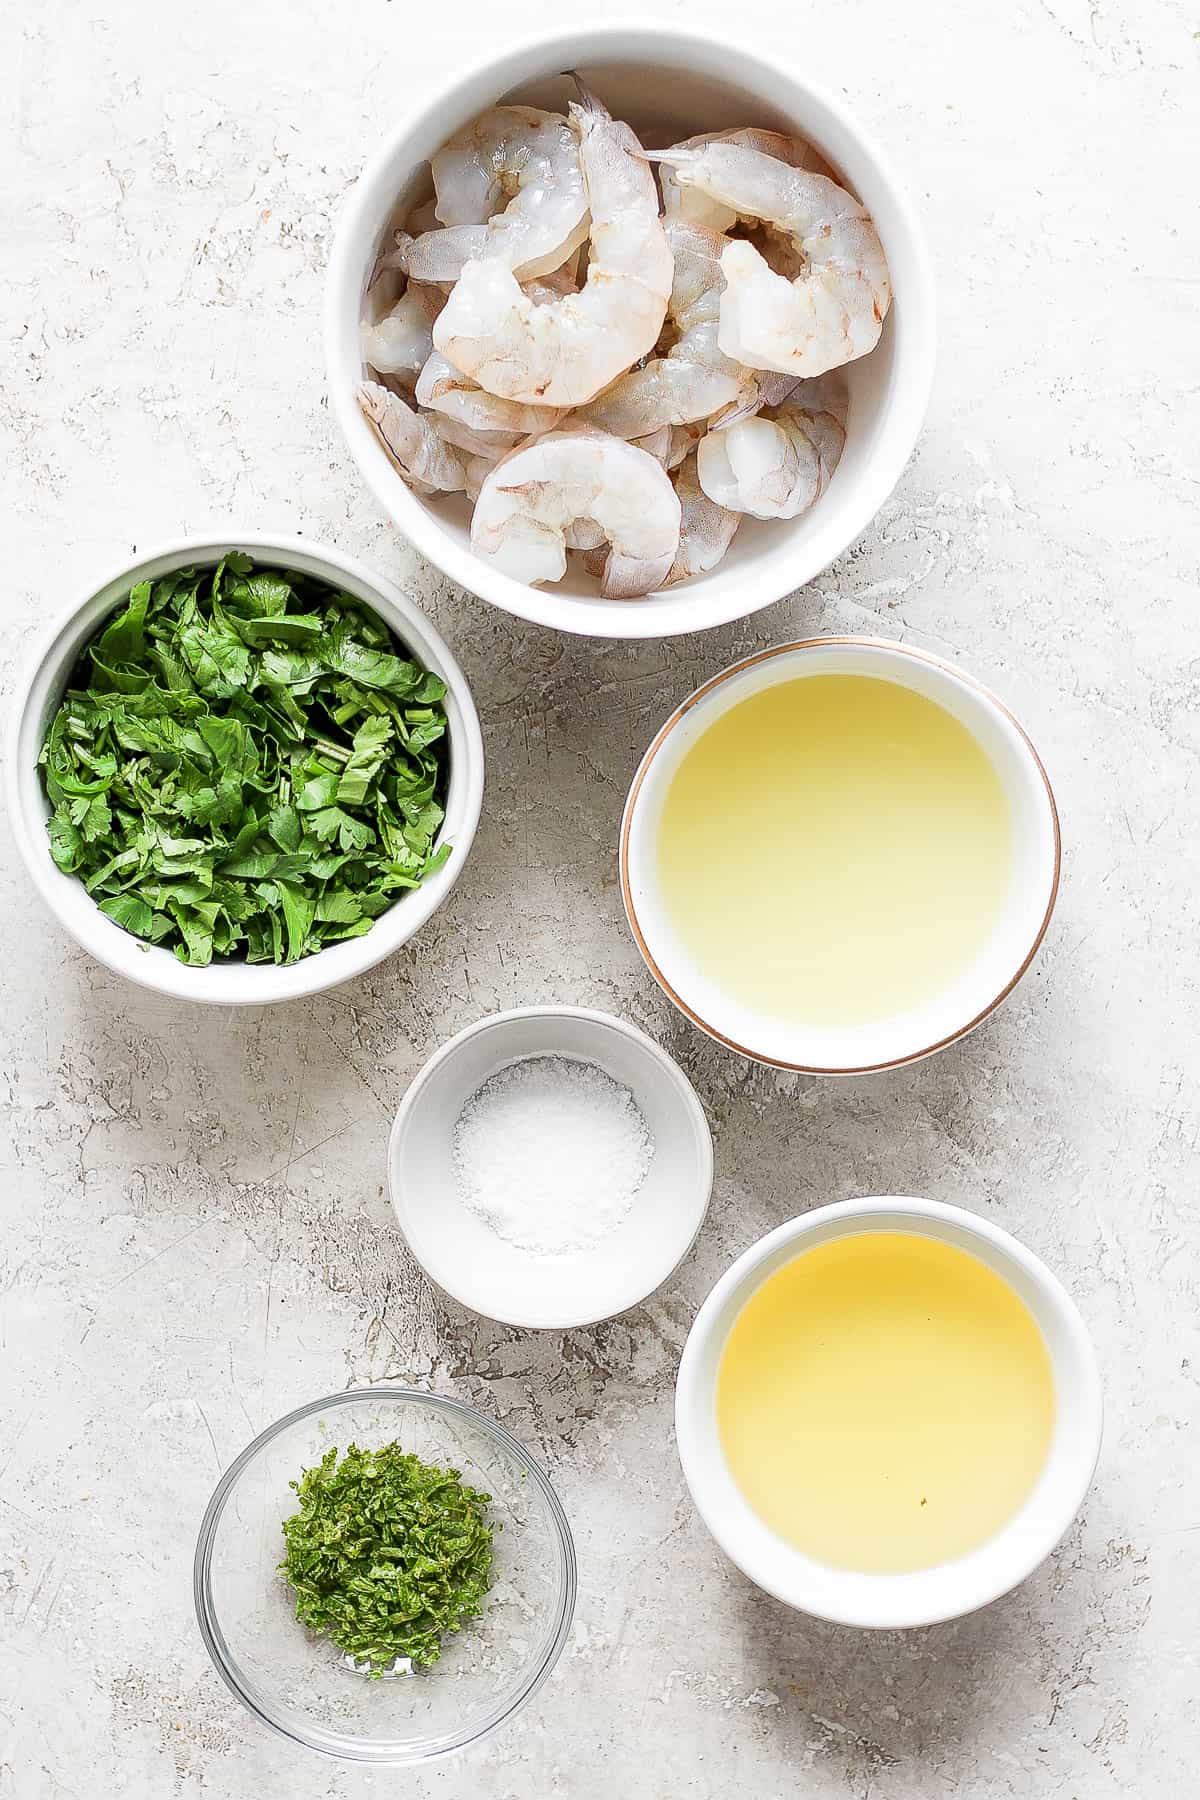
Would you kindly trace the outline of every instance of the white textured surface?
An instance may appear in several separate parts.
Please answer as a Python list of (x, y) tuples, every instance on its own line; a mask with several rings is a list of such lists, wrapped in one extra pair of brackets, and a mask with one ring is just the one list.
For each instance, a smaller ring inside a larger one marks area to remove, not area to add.
[[(939, 269), (944, 353), (929, 431), (898, 493), (865, 540), (814, 588), (742, 628), (640, 649), (566, 641), (487, 612), (418, 564), (359, 491), (327, 421), (317, 331), (323, 257), (336, 204), (399, 105), (451, 56), (473, 56), (543, 17), (541, 0), (422, 9), (401, 0), (210, 0), (200, 8), (50, 0), (4, 11), (3, 383), (6, 653), (99, 567), (154, 537), (236, 518), (328, 536), (404, 579), (447, 631), (476, 685), (490, 761), (484, 824), (465, 879), (413, 951), (324, 1001), (245, 1017), (195, 1013), (118, 984), (48, 929), (20, 872), (6, 865), (5, 1075), (12, 1091), (5, 1164), (0, 1531), (0, 1794), (6, 1799), (350, 1800), (400, 1791), (439, 1797), (808, 1795), (866, 1800), (1091, 1800), (1168, 1794), (1192, 1784), (1197, 1727), (1198, 1019), (1196, 557), (1197, 242), (1189, 172), (1198, 164), (1194, 21), (1175, 0), (933, 0), (919, 8), (856, 0), (817, 13), (744, 0), (731, 23), (841, 88), (894, 152), (924, 207)], [(874, 629), (957, 655), (1012, 702), (1047, 755), (1065, 816), (1066, 883), (1047, 951), (1008, 1009), (966, 1043), (911, 1073), (823, 1087), (728, 1058), (673, 1017), (641, 968), (621, 922), (612, 849), (621, 800), (636, 759), (665, 709), (734, 654), (790, 633)], [(670, 1445), (671, 1375), (696, 1303), (733, 1254), (769, 1225), (822, 1199), (889, 1189), (965, 1202), (1019, 1233), (1068, 1279), (1097, 1336), (1109, 1393), (1108, 1441), (1086, 1515), (1050, 1564), (985, 1614), (909, 1637), (846, 1633), (788, 1614), (741, 1581), (706, 1540), (681, 1489)], [(190, 1616), (193, 1530), (218, 1471), (262, 1423), (303, 1397), (387, 1374), (457, 1393), (501, 1417), (547, 1461), (576, 1528), (583, 1577), (574, 1644), (534, 1708), (486, 1749), (420, 1778), (337, 1769), (271, 1738), (240, 1712), (210, 1670)], [(486, 1010), (544, 998), (619, 1010), (674, 1047), (709, 1107), (717, 1133), (717, 1192), (700, 1244), (665, 1294), (609, 1327), (539, 1338), (482, 1324), (430, 1291), (401, 1251), (381, 1193), (387, 1122), (410, 1073), (444, 1036)], [(684, 16), (671, 0), (642, 0), (641, 15)], [(716, 0), (694, 0), (688, 16), (723, 23)]]

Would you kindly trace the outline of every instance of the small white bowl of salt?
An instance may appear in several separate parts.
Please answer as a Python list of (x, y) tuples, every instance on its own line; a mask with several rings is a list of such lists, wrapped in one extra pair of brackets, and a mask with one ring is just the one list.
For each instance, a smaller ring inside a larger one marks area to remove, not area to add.
[(596, 1322), (636, 1306), (667, 1279), (691, 1249), (706, 1213), (712, 1179), (712, 1135), (693, 1087), (669, 1055), (640, 1030), (611, 1015), (579, 1008), (546, 1006), (517, 1009), (482, 1019), (453, 1037), (423, 1066), (405, 1095), (391, 1133), (388, 1168), (390, 1195), (400, 1228), (420, 1265), (446, 1292), (478, 1314), (521, 1327), (562, 1330)]

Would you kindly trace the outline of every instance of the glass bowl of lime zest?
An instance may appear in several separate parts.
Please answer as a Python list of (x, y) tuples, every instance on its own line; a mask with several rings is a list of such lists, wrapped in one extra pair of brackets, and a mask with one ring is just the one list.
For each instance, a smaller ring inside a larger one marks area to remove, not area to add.
[(461, 1402), (394, 1385), (346, 1391), (298, 1408), (258, 1435), (223, 1474), (204, 1516), (195, 1554), (194, 1589), (199, 1628), (218, 1673), (250, 1713), (289, 1739), (337, 1759), (392, 1766), (430, 1762), (480, 1740), (510, 1719), (535, 1694), (555, 1665), (568, 1637), (576, 1593), (576, 1563), (569, 1525), (553, 1486), (529, 1452), (504, 1428)]

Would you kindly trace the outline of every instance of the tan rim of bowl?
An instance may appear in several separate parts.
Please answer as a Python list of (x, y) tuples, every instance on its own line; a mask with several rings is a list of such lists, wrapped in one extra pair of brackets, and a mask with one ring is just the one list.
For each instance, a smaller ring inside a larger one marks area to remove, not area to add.
[[(884, 1071), (917, 1062), (966, 1036), (1003, 1003), (1025, 975), (1045, 936), (1056, 903), (1061, 873), (1061, 830), (1053, 791), (1047, 772), (1030, 738), (1009, 708), (986, 686), (946, 659), (895, 641), (863, 634), (841, 634), (798, 640), (768, 648), (735, 663), (701, 685), (662, 725), (646, 752), (632, 781), (622, 819), (619, 844), (620, 887), (628, 923), (644, 962), (668, 998), (696, 1026), (725, 1047), (756, 1062), (793, 1072), (817, 1075), (858, 1075)], [(978, 693), (1008, 721), (1023, 742), (1043, 784), (1052, 824), (1054, 845), (1053, 874), (1047, 904), (1035, 936), (1015, 973), (997, 995), (965, 1024), (936, 1041), (906, 1055), (871, 1064), (830, 1067), (793, 1062), (766, 1056), (729, 1037), (695, 1011), (678, 993), (652, 955), (638, 919), (629, 876), (629, 842), (633, 816), (645, 780), (658, 753), (679, 723), (716, 688), (745, 670), (784, 654), (831, 645), (858, 645), (888, 650), (943, 670)]]

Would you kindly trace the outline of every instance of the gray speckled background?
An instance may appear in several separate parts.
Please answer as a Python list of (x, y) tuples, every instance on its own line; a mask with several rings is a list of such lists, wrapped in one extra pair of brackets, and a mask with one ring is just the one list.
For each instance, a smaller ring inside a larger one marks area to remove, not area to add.
[[(454, 898), (408, 954), (316, 1003), (234, 1016), (163, 1003), (110, 977), (52, 929), (6, 846), (4, 1267), (0, 1295), (0, 1795), (5, 1800), (330, 1800), (401, 1791), (440, 1797), (812, 1795), (815, 1800), (1089, 1800), (1170, 1795), (1192, 1779), (1197, 1726), (1198, 1024), (1197, 333), (1195, 22), (1176, 0), (931, 0), (917, 9), (859, 0), (817, 11), (742, 0), (735, 24), (844, 91), (893, 152), (923, 206), (939, 267), (944, 354), (928, 432), (898, 492), (861, 543), (812, 588), (742, 627), (641, 648), (565, 641), (490, 612), (415, 559), (358, 486), (325, 409), (318, 329), (323, 259), (335, 208), (381, 131), (433, 72), (539, 23), (540, 3), (459, 1), (435, 22), (404, 0), (208, 0), (202, 8), (52, 0), (5, 11), (0, 422), (4, 436), (6, 661), (47, 613), (135, 545), (236, 520), (328, 537), (402, 579), (450, 636), (476, 688), (490, 759), (484, 827)], [(640, 965), (619, 916), (613, 834), (635, 760), (667, 708), (738, 653), (792, 634), (865, 627), (956, 655), (1010, 700), (1047, 756), (1064, 814), (1067, 878), (1046, 951), (1010, 1006), (971, 1039), (917, 1070), (835, 1086), (768, 1073), (723, 1054), (674, 1017)], [(1017, 1232), (1068, 1279), (1097, 1338), (1109, 1396), (1106, 1450), (1082, 1519), (1026, 1586), (982, 1614), (939, 1630), (868, 1637), (811, 1623), (759, 1595), (721, 1559), (692, 1514), (669, 1445), (673, 1369), (696, 1304), (735, 1252), (798, 1208), (871, 1190), (921, 1193), (970, 1205)], [(499, 1416), (545, 1458), (577, 1530), (582, 1587), (572, 1646), (534, 1706), (486, 1748), (419, 1778), (341, 1769), (270, 1738), (237, 1708), (210, 1670), (190, 1614), (193, 1531), (218, 1472), (261, 1425), (304, 1397), (385, 1375), (417, 1380)], [(479, 1322), (429, 1290), (399, 1244), (381, 1188), (386, 1128), (410, 1074), (445, 1036), (486, 1010), (544, 998), (619, 1010), (669, 1045), (695, 1081), (717, 1132), (717, 1190), (701, 1242), (669, 1287), (629, 1317), (591, 1331), (533, 1337)], [(717, 0), (642, 0), (640, 14), (723, 23)]]

